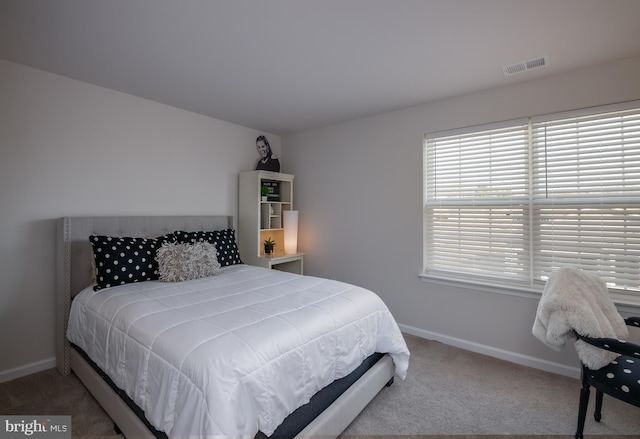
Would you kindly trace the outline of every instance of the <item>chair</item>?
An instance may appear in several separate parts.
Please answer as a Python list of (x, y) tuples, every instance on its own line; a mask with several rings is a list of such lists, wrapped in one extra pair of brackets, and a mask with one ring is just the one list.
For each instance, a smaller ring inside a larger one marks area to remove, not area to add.
[[(577, 338), (596, 347), (620, 354), (618, 358), (602, 368), (597, 370), (591, 370), (582, 363), (581, 378), (582, 385), (580, 393), (580, 397), (577, 429), (575, 439), (582, 439), (591, 385), (596, 389), (596, 396), (594, 417), (595, 421), (600, 422), (603, 396), (604, 393), (631, 404), (640, 407), (640, 345), (634, 343), (622, 341), (614, 338), (590, 338), (576, 333)], [(631, 317), (624, 319), (627, 326), (640, 327), (640, 317)]]

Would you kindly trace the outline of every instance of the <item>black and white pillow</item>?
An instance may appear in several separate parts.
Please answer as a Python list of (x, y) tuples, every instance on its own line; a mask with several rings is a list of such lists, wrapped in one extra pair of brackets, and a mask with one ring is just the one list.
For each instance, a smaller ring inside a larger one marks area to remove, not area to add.
[(154, 238), (116, 237), (101, 235), (91, 235), (89, 239), (92, 246), (96, 273), (96, 280), (95, 291), (117, 285), (159, 279), (158, 266), (156, 259), (157, 250), (166, 242), (175, 242), (177, 238), (172, 234)]
[(179, 243), (209, 242), (215, 245), (218, 253), (218, 260), (221, 267), (238, 264), (242, 264), (240, 257), (236, 239), (236, 233), (234, 229), (227, 229), (223, 230), (189, 232), (177, 231), (173, 233)]
[(218, 259), (222, 267), (231, 265), (242, 264), (240, 257), (236, 239), (236, 233), (234, 229), (226, 229), (224, 230), (219, 230), (214, 232), (216, 237), (215, 239), (215, 243), (218, 253)]

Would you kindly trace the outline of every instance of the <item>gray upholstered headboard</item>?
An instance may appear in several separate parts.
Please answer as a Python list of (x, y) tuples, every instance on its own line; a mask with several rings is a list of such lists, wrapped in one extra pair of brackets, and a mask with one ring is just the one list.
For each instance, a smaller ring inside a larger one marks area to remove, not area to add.
[(135, 237), (151, 237), (166, 234), (177, 230), (190, 231), (208, 231), (232, 228), (236, 229), (235, 217), (231, 216), (128, 216), (124, 217), (109, 216), (105, 217), (71, 217), (59, 218), (57, 226), (56, 297), (56, 346), (57, 368), (63, 374), (69, 374), (69, 344), (65, 337), (71, 299), (92, 282), (91, 263), (92, 254), (89, 239), (90, 235), (126, 236)]

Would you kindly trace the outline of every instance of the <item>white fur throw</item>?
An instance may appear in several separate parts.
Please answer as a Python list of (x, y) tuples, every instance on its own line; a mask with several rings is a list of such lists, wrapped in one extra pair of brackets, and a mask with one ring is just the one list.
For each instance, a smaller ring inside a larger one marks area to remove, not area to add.
[(581, 361), (589, 368), (595, 370), (602, 368), (616, 358), (617, 354), (596, 347), (575, 338), (574, 331), (582, 335), (594, 338), (605, 337), (623, 339), (628, 338), (628, 331), (624, 321), (616, 309), (603, 280), (599, 277), (574, 268), (567, 267), (556, 270), (550, 275), (543, 291), (532, 330), (533, 335), (552, 349), (560, 351), (568, 340), (575, 340), (575, 347)]
[(217, 251), (214, 244), (207, 242), (198, 242), (191, 244), (166, 243), (158, 250), (156, 258), (159, 268), (159, 277), (161, 281), (168, 282), (173, 282), (190, 280), (219, 274), (221, 270), (217, 257)]

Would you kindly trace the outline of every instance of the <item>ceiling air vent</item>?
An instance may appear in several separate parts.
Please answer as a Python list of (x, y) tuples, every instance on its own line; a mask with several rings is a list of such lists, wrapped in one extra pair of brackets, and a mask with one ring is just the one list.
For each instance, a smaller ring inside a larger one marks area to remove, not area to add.
[(548, 59), (549, 58), (543, 57), (519, 63), (506, 66), (503, 67), (503, 71), (506, 76), (510, 76), (515, 74), (524, 72), (530, 70), (545, 67), (549, 64)]

